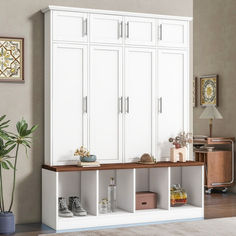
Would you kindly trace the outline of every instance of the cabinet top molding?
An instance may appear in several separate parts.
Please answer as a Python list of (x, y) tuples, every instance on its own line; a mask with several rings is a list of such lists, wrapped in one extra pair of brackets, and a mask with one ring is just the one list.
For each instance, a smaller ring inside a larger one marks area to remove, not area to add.
[(168, 15), (164, 15), (144, 13), (131, 12), (121, 11), (107, 10), (95, 9), (83, 8), (71, 7), (57, 6), (49, 5), (48, 7), (41, 10), (44, 13), (55, 10), (56, 11), (63, 11), (74, 12), (93, 13), (99, 14), (118, 15), (126, 16), (143, 17), (152, 18), (165, 19), (182, 20), (187, 21), (191, 21), (194, 19), (191, 17), (176, 16)]

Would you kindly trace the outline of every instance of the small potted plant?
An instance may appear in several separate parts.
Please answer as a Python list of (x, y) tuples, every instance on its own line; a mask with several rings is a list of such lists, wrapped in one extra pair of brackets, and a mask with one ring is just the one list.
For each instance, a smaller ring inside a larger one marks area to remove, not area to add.
[(82, 146), (81, 145), (80, 149), (76, 149), (75, 154), (74, 152), (74, 156), (78, 156), (80, 157), (80, 161), (83, 162), (95, 162), (96, 160), (96, 155), (91, 155), (89, 151), (85, 148)]
[[(16, 183), (16, 176), (18, 156), (19, 151), (20, 147), (24, 147), (27, 155), (27, 151), (31, 146), (31, 138), (32, 140), (31, 134), (37, 129), (37, 125), (34, 125), (32, 128), (28, 129), (28, 124), (23, 118), (21, 121), (17, 122), (16, 126), (17, 132), (13, 133), (5, 130), (9, 125), (10, 120), (5, 121), (6, 114), (0, 117), (0, 234), (10, 234), (15, 232), (15, 226), (14, 215), (12, 212), (12, 208), (14, 200), (15, 187)], [(3, 170), (9, 171), (13, 171), (13, 177), (12, 192), (10, 198), (11, 198), (10, 205), (7, 207), (4, 200), (4, 184), (3, 180), (2, 175)], [(11, 156), (13, 151), (15, 152), (13, 156)]]

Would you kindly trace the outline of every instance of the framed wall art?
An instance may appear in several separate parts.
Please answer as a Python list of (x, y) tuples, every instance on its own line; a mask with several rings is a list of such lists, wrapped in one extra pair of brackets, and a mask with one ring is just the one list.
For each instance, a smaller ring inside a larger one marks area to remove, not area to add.
[(197, 77), (196, 77), (194, 78), (193, 79), (193, 107), (197, 107)]
[(10, 82), (24, 82), (24, 39), (22, 38), (0, 37), (0, 83), (1, 81)]
[(201, 76), (200, 79), (200, 104), (203, 106), (213, 105), (218, 106), (218, 75), (209, 75), (205, 76)]

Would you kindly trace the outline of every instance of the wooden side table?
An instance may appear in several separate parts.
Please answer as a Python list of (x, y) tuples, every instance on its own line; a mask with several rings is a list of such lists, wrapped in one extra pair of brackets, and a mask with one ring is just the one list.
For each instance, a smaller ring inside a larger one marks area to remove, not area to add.
[[(234, 146), (235, 138), (229, 137), (216, 137), (212, 138), (205, 138), (205, 140), (194, 140), (194, 145), (203, 144), (207, 146), (210, 145), (215, 147), (214, 151), (200, 150), (195, 150), (195, 161), (201, 161), (205, 163), (205, 181), (206, 193), (210, 193), (213, 188), (223, 187), (223, 192), (226, 192), (228, 188), (234, 183)], [(226, 145), (231, 145), (231, 150), (227, 150)]]

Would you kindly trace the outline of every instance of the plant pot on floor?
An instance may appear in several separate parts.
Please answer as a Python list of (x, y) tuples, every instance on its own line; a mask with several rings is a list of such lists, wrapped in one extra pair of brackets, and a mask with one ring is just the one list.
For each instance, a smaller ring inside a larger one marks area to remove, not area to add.
[(4, 213), (0, 213), (0, 234), (11, 234), (15, 232), (15, 225), (14, 214), (10, 212), (6, 212)]

